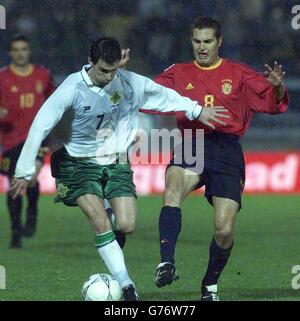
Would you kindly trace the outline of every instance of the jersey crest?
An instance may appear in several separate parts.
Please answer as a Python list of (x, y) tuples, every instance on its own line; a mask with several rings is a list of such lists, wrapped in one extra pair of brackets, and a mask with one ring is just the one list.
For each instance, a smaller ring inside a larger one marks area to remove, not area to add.
[(114, 92), (112, 96), (111, 95), (110, 100), (114, 105), (119, 104), (122, 98), (121, 94), (117, 91), (115, 92)]
[(222, 93), (226, 95), (230, 95), (232, 92), (232, 80), (228, 79), (224, 79), (226, 80), (222, 80)]

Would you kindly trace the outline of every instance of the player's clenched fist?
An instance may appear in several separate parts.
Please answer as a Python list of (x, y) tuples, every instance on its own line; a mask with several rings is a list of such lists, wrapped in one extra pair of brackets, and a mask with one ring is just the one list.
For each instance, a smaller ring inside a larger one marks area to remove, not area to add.
[(226, 122), (223, 121), (218, 118), (227, 118), (231, 117), (227, 114), (228, 110), (222, 106), (216, 106), (214, 107), (203, 107), (202, 111), (199, 116), (198, 119), (200, 122), (214, 129), (215, 129), (215, 126), (211, 123), (214, 122), (222, 125), (226, 125)]

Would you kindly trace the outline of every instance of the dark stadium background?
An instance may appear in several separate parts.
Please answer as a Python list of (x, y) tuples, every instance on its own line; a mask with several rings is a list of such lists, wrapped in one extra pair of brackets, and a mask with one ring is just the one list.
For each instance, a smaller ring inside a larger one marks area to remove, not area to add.
[[(255, 165), (258, 185), (263, 179), (268, 180), (277, 171), (278, 181), (295, 186), (284, 190), (279, 188), (276, 195), (246, 195), (236, 230), (236, 253), (221, 282), (223, 300), (299, 300), (299, 292), (291, 288), (292, 266), (299, 264), (300, 164), (300, 30), (293, 29), (291, 22), (293, 17), (292, 9), (299, 1), (253, 0), (220, 0), (216, 1), (172, 0), (41, 0), (1, 0), (0, 4), (6, 8), (6, 30), (0, 30), (0, 66), (8, 64), (7, 47), (10, 37), (17, 33), (25, 34), (31, 41), (34, 63), (41, 64), (50, 69), (58, 86), (69, 73), (79, 70), (86, 61), (90, 41), (104, 35), (117, 37), (124, 48), (131, 47), (128, 69), (152, 77), (175, 62), (192, 60), (192, 53), (189, 37), (189, 28), (194, 18), (199, 15), (207, 15), (217, 17), (222, 24), (223, 42), (220, 53), (222, 57), (242, 61), (263, 72), (265, 62), (271, 65), (275, 59), (282, 64), (287, 74), (286, 82), (291, 100), (289, 111), (278, 116), (256, 115), (250, 129), (242, 140), (243, 147), (249, 154), (253, 172)], [(9, 272), (7, 291), (0, 292), (0, 300), (74, 300), (80, 300), (80, 286), (88, 276), (98, 271), (99, 263), (91, 245), (92, 237), (86, 222), (77, 209), (67, 208), (52, 203), (52, 196), (43, 196), (40, 205), (39, 231), (36, 239), (28, 240), (20, 253), (12, 253), (7, 250), (9, 231), (4, 195), (0, 197), (0, 262)], [(135, 277), (145, 300), (198, 300), (198, 284), (207, 262), (207, 248), (211, 235), (211, 209), (204, 199), (199, 200), (199, 196), (192, 196), (185, 202), (184, 209), (187, 213), (178, 249), (178, 270), (183, 271), (188, 268), (188, 274), (194, 277), (177, 284), (172, 288), (157, 290), (153, 284), (153, 271), (158, 260), (157, 225), (161, 195), (139, 198), (140, 217), (138, 231), (130, 240), (126, 249), (127, 261), (134, 262), (131, 270)], [(176, 122), (170, 117), (150, 116), (140, 116), (144, 127), (174, 128)], [(265, 166), (266, 170), (257, 174), (257, 166)], [(270, 192), (271, 187), (267, 186), (259, 192)], [(141, 261), (146, 250), (150, 253)], [(52, 275), (51, 283), (46, 275)]]
[[(22, 33), (30, 38), (33, 49), (33, 61), (49, 68), (55, 77), (56, 84), (60, 83), (66, 75), (79, 69), (86, 61), (90, 41), (104, 35), (114, 36), (121, 42), (122, 46), (131, 48), (131, 58), (128, 69), (150, 76), (154, 76), (174, 62), (191, 60), (192, 52), (188, 35), (190, 26), (194, 18), (199, 15), (211, 15), (219, 19), (222, 25), (224, 39), (221, 51), (221, 56), (247, 63), (261, 71), (265, 63), (271, 63), (276, 59), (283, 65), (287, 73), (286, 83), (292, 97), (289, 111), (285, 114), (271, 118), (264, 115), (257, 115), (244, 141), (244, 147), (252, 149), (300, 149), (300, 132), (299, 128), (300, 118), (299, 108), (300, 102), (300, 83), (298, 78), (300, 73), (300, 42), (299, 31), (292, 28), (291, 22), (293, 17), (292, 8), (298, 1), (260, 0), (249, 1), (245, 0), (237, 1), (216, 0), (206, 1), (184, 0), (78, 0), (50, 1), (26, 0), (20, 1), (4, 0), (0, 3), (6, 7), (7, 15), (7, 30), (1, 32), (0, 66), (9, 62), (5, 49), (11, 36), (16, 33)], [(166, 117), (159, 117), (155, 120), (161, 122), (165, 128)]]

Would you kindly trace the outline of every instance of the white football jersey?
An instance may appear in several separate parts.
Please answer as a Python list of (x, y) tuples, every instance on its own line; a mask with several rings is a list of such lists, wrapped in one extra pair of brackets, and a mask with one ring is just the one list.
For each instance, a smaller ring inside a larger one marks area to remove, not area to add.
[(112, 81), (103, 88), (94, 85), (85, 70), (91, 66), (85, 65), (81, 71), (71, 74), (44, 103), (34, 120), (25, 143), (17, 164), (15, 176), (30, 179), (35, 171), (35, 159), (42, 142), (62, 118), (65, 135), (63, 142), (68, 153), (74, 157), (98, 160), (102, 164), (110, 164), (116, 159), (109, 156), (126, 153), (135, 138), (138, 129), (139, 109), (159, 111), (161, 112), (182, 111), (186, 112), (186, 116), (191, 120), (199, 116), (202, 109), (196, 102), (181, 96), (173, 90), (162, 86), (145, 77), (129, 71), (118, 69)]

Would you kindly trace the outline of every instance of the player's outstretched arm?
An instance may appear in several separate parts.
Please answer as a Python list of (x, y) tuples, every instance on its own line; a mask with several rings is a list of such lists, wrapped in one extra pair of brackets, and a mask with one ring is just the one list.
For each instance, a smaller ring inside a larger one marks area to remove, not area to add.
[(271, 67), (267, 64), (265, 64), (265, 68), (264, 75), (270, 84), (274, 88), (274, 92), (277, 100), (279, 101), (283, 99), (285, 94), (285, 91), (283, 83), (284, 78), (286, 73), (285, 72), (282, 65), (279, 65), (277, 61), (274, 62), (274, 66), (273, 68)]
[(36, 170), (31, 179), (29, 182), (28, 187), (33, 187), (37, 182), (37, 180), (43, 166), (43, 162), (41, 160), (37, 159), (36, 160)]
[(148, 78), (140, 75), (136, 75), (135, 84), (142, 97), (141, 104), (140, 103), (141, 109), (158, 111), (164, 113), (182, 111), (186, 113), (186, 117), (191, 120), (198, 119), (202, 123), (214, 129), (215, 129), (213, 122), (225, 125), (227, 124), (219, 118), (230, 118), (225, 114), (229, 111), (222, 106), (210, 107), (204, 107), (186, 97), (179, 95), (176, 91), (157, 84)]
[(13, 178), (10, 184), (9, 192), (12, 196), (13, 199), (16, 199), (17, 197), (25, 194), (29, 181), (23, 178), (19, 178), (13, 177)]
[(202, 107), (202, 110), (199, 116), (198, 115), (198, 120), (205, 125), (209, 126), (213, 129), (215, 129), (215, 127), (213, 124), (213, 122), (223, 125), (226, 125), (226, 122), (222, 121), (220, 118), (228, 119), (230, 117), (227, 113), (228, 111), (225, 107), (221, 106), (217, 106), (213, 107)]
[(60, 85), (52, 95), (48, 98), (39, 111), (32, 124), (28, 135), (16, 165), (15, 177), (30, 180), (36, 171), (36, 157), (43, 141), (54, 127), (59, 121), (65, 112), (72, 104), (75, 86), (67, 84), (68, 77), (64, 83)]

